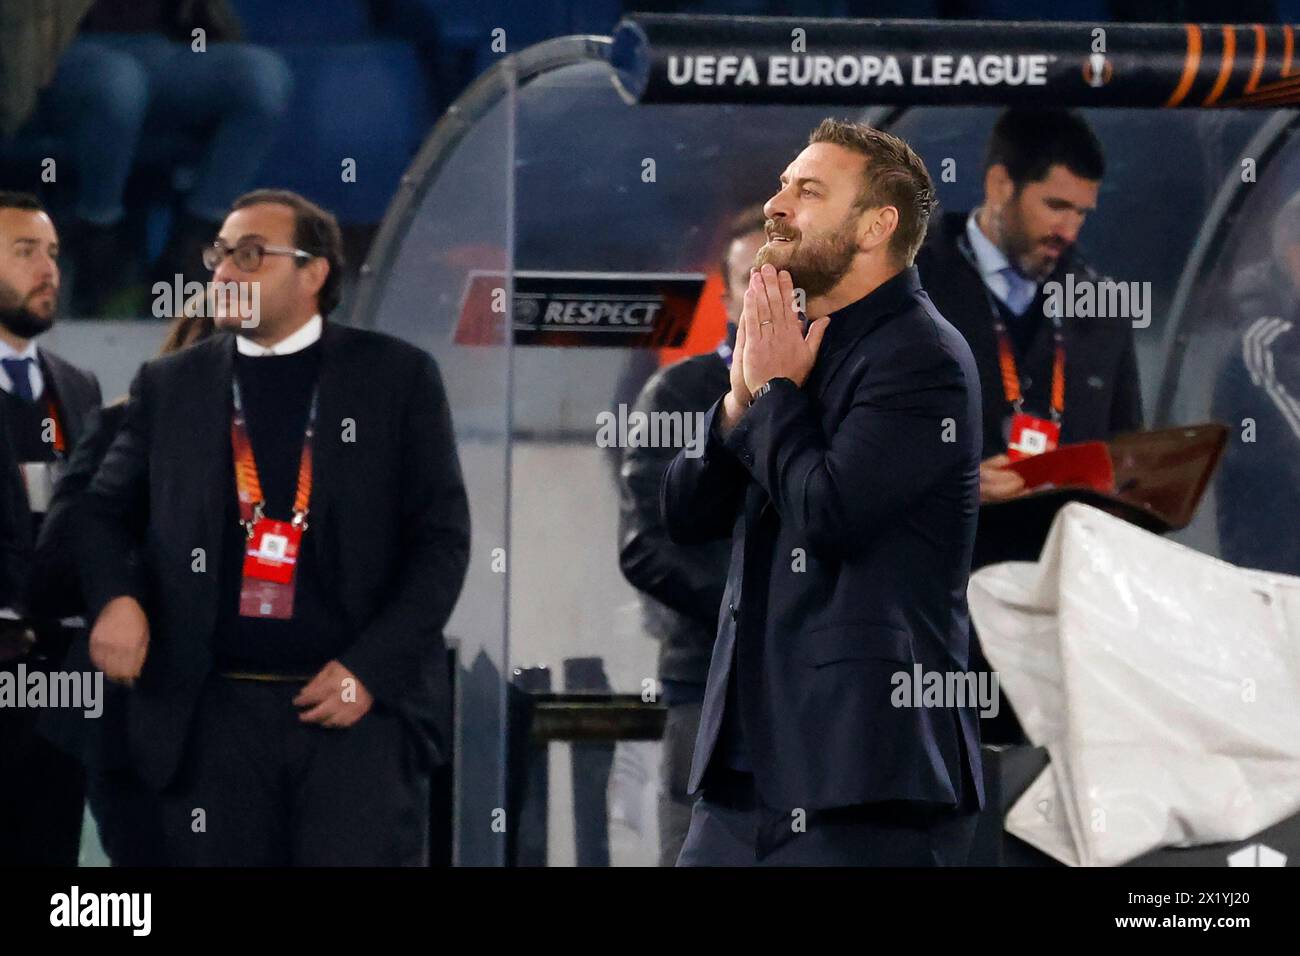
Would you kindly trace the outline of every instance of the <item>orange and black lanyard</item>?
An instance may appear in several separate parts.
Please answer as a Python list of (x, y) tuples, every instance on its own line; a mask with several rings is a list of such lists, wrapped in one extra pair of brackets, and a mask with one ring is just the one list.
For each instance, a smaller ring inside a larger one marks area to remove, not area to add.
[[(993, 328), (998, 340), (999, 364), (1005, 399), (1017, 414), (1021, 413), (1024, 399), (1012, 344), (1006, 325), (992, 293), (985, 282), (977, 260), (964, 234), (957, 239), (960, 250), (974, 268), (987, 301), (993, 321)], [(1054, 309), (1049, 316), (1053, 324), (1054, 354), (1050, 402), (1050, 413), (1052, 422), (1059, 426), (1063, 418), (1065, 403), (1065, 348), (1062, 324), (1059, 315)]]
[[(998, 339), (999, 361), (1004, 394), (1016, 413), (1021, 413), (1023, 401), (1020, 379), (1015, 361), (1012, 345), (1006, 326), (999, 314), (994, 317), (994, 329)], [(1050, 413), (1053, 424), (1060, 425), (1064, 411), (1064, 383), (1065, 353), (1064, 340), (1059, 318), (1054, 317), (1054, 356), (1050, 403)]]
[[(240, 523), (249, 539), (254, 536), (253, 525), (264, 517), (265, 503), (249, 437), (238, 378), (232, 378), (233, 413), (231, 428), (231, 436), (240, 515)], [(292, 525), (306, 532), (308, 526), (306, 521), (312, 486), (312, 448), (319, 392), (315, 389), (312, 396), (300, 462), (293, 511)]]
[(48, 414), (53, 426), (54, 438), (54, 449), (60, 456), (66, 452), (66, 443), (64, 433), (60, 419), (57, 406), (52, 397), (47, 400), (47, 408)]

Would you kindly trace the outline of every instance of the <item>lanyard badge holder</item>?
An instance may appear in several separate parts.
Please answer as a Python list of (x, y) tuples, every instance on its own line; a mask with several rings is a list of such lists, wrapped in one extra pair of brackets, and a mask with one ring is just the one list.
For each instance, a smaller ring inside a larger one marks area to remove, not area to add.
[[(1045, 419), (1023, 412), (1024, 399), (1011, 341), (1005, 324), (989, 290), (981, 275), (980, 283), (992, 314), (994, 330), (998, 340), (999, 363), (1005, 399), (1013, 410), (1008, 441), (1007, 457), (1013, 462), (1058, 448), (1064, 409), (1065, 346), (1062, 325), (1059, 315), (1054, 309), (1050, 316), (1053, 325), (1054, 347), (1053, 374), (1051, 389), (1050, 419)], [(980, 268), (964, 235), (957, 239), (960, 251), (979, 274)]]
[(232, 381), (233, 406), (231, 433), (241, 526), (245, 532), (244, 555), (240, 595), (240, 616), (285, 620), (292, 617), (297, 563), (302, 537), (308, 527), (307, 518), (312, 482), (312, 446), (318, 396), (313, 392), (300, 462), (292, 519), (285, 521), (267, 518), (264, 513), (265, 504), (248, 433), (238, 382)]
[(56, 402), (52, 397), (47, 397), (46, 406), (48, 427), (52, 430), (53, 459), (48, 461), (25, 461), (16, 463), (25, 489), (29, 510), (34, 514), (44, 514), (48, 512), (56, 488), (66, 471), (67, 451), (66, 439)]
[(1064, 407), (1064, 372), (1065, 350), (1059, 320), (1055, 320), (1054, 337), (1055, 341), (1050, 413), (1049, 421), (1024, 412), (1020, 382), (1006, 328), (999, 318), (995, 326), (999, 341), (999, 354), (1004, 392), (1013, 409), (1007, 454), (1012, 462), (1053, 450), (1058, 447)]

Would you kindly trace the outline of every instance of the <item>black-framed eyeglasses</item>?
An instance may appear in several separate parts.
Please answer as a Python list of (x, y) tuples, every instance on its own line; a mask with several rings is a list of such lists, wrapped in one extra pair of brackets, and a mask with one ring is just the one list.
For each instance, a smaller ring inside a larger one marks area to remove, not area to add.
[(202, 254), (203, 265), (214, 273), (227, 256), (231, 257), (236, 267), (244, 272), (254, 272), (261, 266), (264, 256), (269, 255), (291, 256), (301, 260), (307, 260), (315, 258), (312, 254), (300, 249), (253, 242), (244, 243), (231, 247), (217, 239), (213, 244), (204, 248)]

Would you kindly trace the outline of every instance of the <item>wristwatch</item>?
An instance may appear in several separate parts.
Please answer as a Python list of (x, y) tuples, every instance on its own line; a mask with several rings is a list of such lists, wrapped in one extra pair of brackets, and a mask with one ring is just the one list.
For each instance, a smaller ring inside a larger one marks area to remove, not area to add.
[(771, 390), (774, 383), (778, 381), (792, 381), (781, 377), (777, 377), (769, 380), (756, 388), (751, 395), (751, 399), (749, 405), (752, 407), (761, 397), (765, 395)]

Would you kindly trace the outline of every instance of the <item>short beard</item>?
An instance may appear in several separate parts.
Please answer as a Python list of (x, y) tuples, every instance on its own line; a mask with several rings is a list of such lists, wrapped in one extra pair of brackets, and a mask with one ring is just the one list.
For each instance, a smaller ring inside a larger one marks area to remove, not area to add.
[(49, 330), (54, 323), (54, 310), (53, 303), (48, 317), (43, 317), (30, 309), (23, 298), (11, 287), (5, 284), (0, 284), (0, 325), (13, 335), (23, 339), (31, 339)]
[[(806, 301), (818, 298), (830, 292), (850, 270), (857, 251), (855, 230), (852, 224), (854, 215), (852, 210), (835, 232), (812, 239), (805, 234), (800, 236), (798, 249), (786, 265), (777, 267), (789, 271), (794, 287), (803, 291)], [(759, 250), (755, 260), (755, 269), (772, 261), (768, 253), (770, 246), (766, 245)]]
[(1015, 204), (1019, 199), (1013, 198), (1012, 202), (1005, 205), (1001, 211), (995, 214), (1002, 252), (1022, 275), (1035, 282), (1042, 282), (1053, 272), (1060, 259), (1054, 260), (1049, 264), (1035, 264), (1033, 254), (1036, 243), (1025, 232), (1018, 209)]

